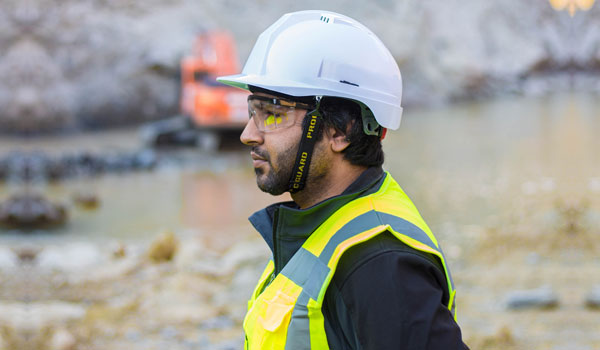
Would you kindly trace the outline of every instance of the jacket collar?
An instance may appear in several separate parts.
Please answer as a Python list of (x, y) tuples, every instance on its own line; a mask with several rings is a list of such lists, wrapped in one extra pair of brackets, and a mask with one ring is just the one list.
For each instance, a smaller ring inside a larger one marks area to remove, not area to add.
[(250, 216), (249, 221), (261, 235), (269, 246), (273, 254), (276, 272), (280, 271), (315, 229), (331, 215), (344, 205), (358, 197), (370, 194), (378, 189), (385, 176), (381, 167), (371, 167), (364, 171), (342, 194), (327, 199), (309, 208), (301, 209), (292, 201), (276, 203), (257, 212)]

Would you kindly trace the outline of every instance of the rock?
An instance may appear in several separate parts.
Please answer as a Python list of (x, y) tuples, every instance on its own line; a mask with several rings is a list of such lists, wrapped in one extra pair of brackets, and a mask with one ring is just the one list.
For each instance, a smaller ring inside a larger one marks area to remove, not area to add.
[(47, 228), (53, 228), (63, 226), (67, 221), (68, 215), (66, 207), (60, 204), (52, 202), (40, 195), (27, 192), (16, 194), (0, 204), (0, 225), (10, 228), (28, 229)]
[(173, 232), (168, 232), (161, 235), (155, 240), (153, 241), (148, 250), (148, 256), (151, 261), (155, 263), (159, 263), (167, 261), (171, 261), (174, 257), (177, 251), (179, 244), (178, 240)]
[(39, 152), (26, 152), (19, 151), (15, 152), (11, 152), (3, 159), (5, 176), (9, 180), (17, 179), (21, 181), (33, 181), (38, 180), (44, 177), (44, 169), (46, 168), (49, 161), (48, 157)]
[(79, 280), (75, 280), (76, 275), (70, 279), (78, 282), (107, 283), (107, 281), (118, 280), (121, 278), (125, 278), (129, 275), (138, 270), (140, 263), (137, 259), (130, 257), (125, 257), (118, 260), (112, 261), (105, 263), (101, 266), (86, 272)]
[(78, 192), (73, 195), (73, 202), (79, 207), (83, 209), (90, 210), (97, 209), (100, 205), (100, 201), (99, 196), (95, 194), (90, 192)]
[[(117, 172), (155, 169), (158, 164), (158, 157), (152, 150), (142, 149), (143, 150), (124, 153), (93, 154), (87, 151), (63, 154), (58, 156), (51, 156), (41, 151), (25, 152), (12, 152), (0, 159), (0, 180), (6, 180), (19, 183), (24, 182), (45, 182), (49, 180), (56, 181), (75, 176), (96, 176), (108, 172)], [(94, 195), (83, 192), (75, 195), (75, 202), (89, 208), (95, 207)]]
[(495, 336), (495, 341), (494, 341), (496, 345), (500, 345), (509, 346), (515, 343), (514, 337), (510, 328), (506, 326), (502, 326), (498, 331)]
[(115, 172), (119, 172), (124, 171), (131, 168), (130, 160), (122, 155), (116, 154), (105, 156), (104, 160), (105, 164), (107, 170)]
[(581, 232), (584, 228), (582, 224), (584, 216), (588, 213), (590, 204), (588, 198), (578, 198), (568, 197), (555, 200), (555, 208), (559, 218), (559, 222), (558, 224), (560, 231), (570, 234), (575, 234)]
[(127, 254), (127, 249), (126, 245), (121, 242), (118, 243), (112, 247), (112, 254), (113, 258), (119, 259), (124, 258)]
[(51, 180), (57, 180), (62, 179), (66, 177), (70, 174), (70, 170), (62, 159), (54, 159), (49, 161), (46, 167), (46, 177)]
[(585, 306), (589, 309), (596, 310), (600, 310), (600, 284), (599, 286), (595, 286), (592, 290), (586, 297), (585, 302)]
[[(243, 241), (236, 244), (229, 249), (225, 253), (220, 259), (211, 252), (207, 251), (202, 252), (202, 255), (197, 254), (197, 260), (192, 259), (189, 252), (190, 258), (186, 259), (190, 263), (186, 264), (188, 269), (196, 273), (208, 275), (214, 277), (222, 277), (234, 275), (242, 267), (248, 267), (252, 268), (258, 265), (262, 265), (263, 269), (269, 256), (269, 252), (268, 248), (263, 241), (255, 240), (250, 241)], [(220, 263), (214, 263), (215, 260), (220, 260)]]
[(76, 173), (84, 175), (95, 175), (101, 173), (104, 169), (105, 166), (102, 158), (94, 154), (87, 152), (83, 152), (76, 155), (74, 160), (75, 169)]
[(58, 301), (50, 302), (28, 302), (24, 303), (18, 302), (0, 302), (0, 323), (4, 325), (10, 325), (13, 329), (24, 330), (38, 330), (48, 326), (60, 327), (60, 325), (83, 318), (86, 313), (86, 308), (81, 304)]
[(63, 328), (58, 328), (60, 329), (55, 330), (49, 343), (49, 348), (52, 350), (74, 350), (77, 343), (75, 337), (67, 330)]
[(136, 169), (146, 170), (153, 169), (157, 164), (157, 157), (155, 152), (151, 150), (147, 149), (139, 152), (133, 155), (133, 167)]
[(469, 342), (469, 346), (474, 349), (514, 349), (516, 342), (513, 333), (510, 328), (506, 326), (502, 326), (496, 333), (491, 335), (487, 335), (480, 337), (472, 338)]
[(38, 255), (37, 260), (37, 264), (41, 269), (60, 270), (68, 272), (85, 272), (90, 268), (101, 264), (104, 259), (97, 246), (92, 243), (80, 243), (77, 242), (59, 246), (47, 245)]
[(158, 321), (162, 324), (178, 325), (179, 324), (198, 324), (207, 319), (217, 316), (218, 311), (203, 294), (207, 292), (198, 289), (201, 285), (188, 285), (188, 288), (183, 288), (176, 283), (172, 284), (170, 279), (166, 279), (162, 285), (154, 290), (144, 294), (140, 305), (140, 309), (144, 316)]
[(23, 247), (17, 247), (13, 249), (15, 254), (18, 258), (20, 263), (33, 263), (42, 249), (41, 247), (25, 246), (21, 246)]
[(559, 303), (558, 297), (550, 287), (545, 286), (536, 289), (513, 291), (506, 296), (505, 301), (506, 308), (511, 310), (534, 309), (549, 309), (556, 308)]

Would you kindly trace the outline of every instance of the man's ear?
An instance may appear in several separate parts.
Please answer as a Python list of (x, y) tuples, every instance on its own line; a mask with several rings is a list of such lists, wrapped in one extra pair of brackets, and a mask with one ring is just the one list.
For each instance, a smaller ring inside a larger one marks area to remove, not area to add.
[(326, 131), (329, 137), (329, 142), (332, 152), (340, 153), (346, 149), (350, 144), (349, 139), (348, 141), (347, 135), (338, 130), (333, 127), (329, 127)]

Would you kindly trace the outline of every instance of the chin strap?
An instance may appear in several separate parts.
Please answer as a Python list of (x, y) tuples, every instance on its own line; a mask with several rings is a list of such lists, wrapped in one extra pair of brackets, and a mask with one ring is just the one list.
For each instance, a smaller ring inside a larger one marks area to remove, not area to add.
[(308, 118), (303, 127), (302, 137), (300, 142), (294, 167), (289, 184), (289, 192), (292, 193), (298, 192), (304, 188), (317, 136), (322, 126), (322, 118), (319, 109), (321, 98), (321, 96), (316, 96), (316, 108), (306, 114), (305, 118)]

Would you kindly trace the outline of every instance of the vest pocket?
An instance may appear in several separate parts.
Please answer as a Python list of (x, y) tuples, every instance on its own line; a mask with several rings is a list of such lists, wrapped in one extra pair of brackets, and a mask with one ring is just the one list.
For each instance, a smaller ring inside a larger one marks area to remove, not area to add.
[(249, 349), (256, 349), (264, 350), (271, 349), (284, 349), (286, 341), (288, 328), (291, 319), (291, 315), (294, 307), (295, 299), (278, 290), (272, 297), (268, 298), (258, 299), (257, 303), (254, 307), (257, 314), (256, 322), (250, 335)]
[(270, 332), (276, 332), (283, 324), (289, 324), (293, 308), (295, 302), (293, 298), (279, 291), (277, 291), (273, 298), (266, 300), (262, 300), (264, 311), (263, 317), (259, 318), (259, 321), (264, 329)]

